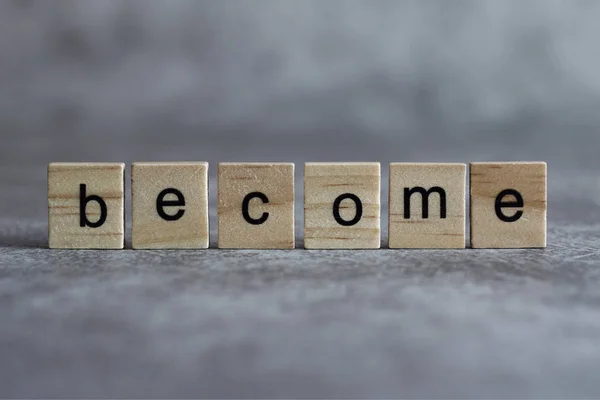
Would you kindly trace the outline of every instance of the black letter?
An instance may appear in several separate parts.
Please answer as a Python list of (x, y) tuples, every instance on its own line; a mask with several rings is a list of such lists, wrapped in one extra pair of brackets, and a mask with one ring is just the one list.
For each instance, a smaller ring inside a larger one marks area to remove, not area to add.
[[(103, 225), (106, 220), (107, 216), (107, 207), (105, 202), (100, 196), (94, 195), (86, 196), (86, 184), (80, 184), (80, 227), (88, 226), (92, 228), (97, 228)], [(91, 222), (87, 219), (86, 210), (87, 204), (91, 201), (95, 201), (99, 204), (100, 208), (100, 215), (99, 219), (95, 222)]]
[[(337, 197), (334, 202), (333, 207), (333, 215), (336, 221), (341, 225), (346, 226), (350, 226), (354, 225), (358, 223), (362, 217), (363, 209), (361, 200), (355, 195), (350, 193), (346, 193)], [(350, 199), (354, 201), (356, 206), (356, 212), (355, 217), (351, 220), (347, 221), (341, 218), (340, 212), (340, 208), (341, 202), (346, 199)]]
[(263, 224), (267, 220), (269, 216), (269, 212), (264, 212), (260, 218), (256, 219), (252, 218), (249, 214), (249, 205), (250, 201), (254, 198), (258, 198), (264, 203), (269, 203), (268, 197), (264, 194), (260, 192), (251, 192), (244, 197), (242, 204), (242, 214), (245, 220), (249, 223), (254, 225), (258, 225)]
[(415, 193), (420, 193), (422, 197), (422, 218), (427, 220), (429, 212), (429, 198), (430, 194), (434, 193), (438, 193), (440, 198), (440, 218), (445, 220), (447, 211), (446, 204), (446, 194), (444, 189), (440, 187), (436, 186), (426, 191), (423, 187), (408, 188), (404, 188), (404, 218), (409, 220), (411, 216), (410, 209), (410, 197)]
[[(505, 222), (514, 222), (521, 218), (523, 211), (519, 210), (512, 216), (507, 216), (502, 212), (502, 208), (510, 207), (513, 208), (520, 207), (524, 207), (524, 202), (522, 197), (520, 193), (513, 189), (506, 189), (499, 193), (495, 201), (495, 210), (497, 217), (501, 220)], [(515, 201), (503, 201), (503, 198), (511, 195), (515, 197)]]
[[(172, 188), (167, 188), (160, 192), (156, 200), (156, 208), (158, 213), (160, 217), (167, 221), (175, 221), (179, 219), (184, 215), (185, 211), (184, 209), (179, 209), (174, 215), (170, 215), (165, 212), (163, 207), (176, 206), (185, 206), (185, 199), (183, 195), (179, 190)], [(168, 201), (164, 200), (164, 197), (169, 194), (172, 194), (176, 196), (178, 200), (172, 200)]]

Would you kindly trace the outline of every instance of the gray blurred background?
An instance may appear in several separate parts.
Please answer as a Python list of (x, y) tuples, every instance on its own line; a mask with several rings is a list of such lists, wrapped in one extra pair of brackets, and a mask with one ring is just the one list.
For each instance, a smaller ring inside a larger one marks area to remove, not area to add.
[[(0, 0), (0, 371), (0, 397), (599, 397), (600, 329), (598, 256), (600, 108), (600, 0), (515, 0), (223, 0), (219, 1), (139, 0)], [(52, 161), (209, 161), (211, 165), (211, 201), (214, 206), (217, 161), (296, 161), (297, 230), (301, 246), (303, 161), (382, 161), (382, 196), (385, 200), (388, 161), (544, 160), (549, 163), (549, 248), (545, 250), (494, 251), (260, 252), (255, 251), (155, 252), (47, 251), (46, 164)]]
[[(543, 159), (560, 154), (562, 160), (581, 164), (581, 146), (575, 150), (573, 137), (596, 145), (600, 90), (600, 66), (597, 19), (600, 14), (600, 2), (589, 0), (572, 1), (532, 0), (325, 1), (255, 0), (211, 1), (95, 0), (63, 1), (3, 0), (0, 4), (0, 105), (3, 137), (9, 139), (2, 147), (2, 162), (22, 162), (24, 156), (41, 164), (49, 160), (46, 145), (60, 141), (62, 150), (51, 159), (135, 160), (140, 159), (264, 159), (362, 159), (385, 160), (457, 158), (466, 161), (485, 158), (497, 146), (505, 146), (519, 154), (500, 154), (507, 158)], [(466, 151), (458, 157), (442, 155), (449, 146), (455, 149), (476, 146), (480, 151)], [(260, 153), (261, 147), (281, 146), (285, 154)], [(345, 151), (344, 146), (360, 144), (363, 155)], [(432, 156), (413, 154), (426, 145)], [(111, 151), (100, 152), (95, 145), (106, 145)]]
[[(45, 180), (43, 168), (50, 161), (93, 161), (210, 160), (213, 178), (217, 161), (293, 161), (298, 163), (327, 160), (382, 161), (385, 181), (388, 161), (546, 160), (552, 167), (598, 167), (600, 84), (600, 64), (597, 19), (600, 14), (600, 1), (500, 0), (355, 1), (351, 0), (234, 0), (226, 1), (82, 0), (78, 1), (4, 0), (0, 2), (0, 121), (3, 144), (0, 149), (1, 163), (29, 170), (31, 180)], [(46, 213), (43, 200), (27, 213)], [(5, 172), (2, 179), (11, 180), (11, 172)]]

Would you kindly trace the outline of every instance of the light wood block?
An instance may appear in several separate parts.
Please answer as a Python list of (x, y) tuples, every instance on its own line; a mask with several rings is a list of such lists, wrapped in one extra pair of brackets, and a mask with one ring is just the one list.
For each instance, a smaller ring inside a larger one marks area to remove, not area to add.
[(380, 164), (376, 163), (305, 163), (304, 192), (304, 241), (306, 249), (375, 249), (380, 247), (380, 183), (381, 179)]
[(547, 174), (547, 167), (545, 162), (506, 162), (502, 163), (470, 163), (471, 247), (476, 248), (517, 248), (546, 247)]
[(465, 210), (466, 164), (430, 163), (391, 163), (389, 178), (389, 210), (388, 219), (390, 248), (428, 248), (433, 249), (456, 248), (465, 248)]
[(132, 188), (132, 248), (137, 249), (199, 249), (208, 248), (209, 243), (208, 196), (208, 162), (182, 162), (152, 163), (134, 163), (131, 170)]
[(122, 249), (124, 245), (124, 171), (125, 165), (121, 163), (50, 163), (48, 167), (48, 220), (49, 248), (82, 249)]
[(218, 248), (271, 249), (293, 249), (295, 245), (294, 218), (294, 163), (220, 163), (218, 169)]

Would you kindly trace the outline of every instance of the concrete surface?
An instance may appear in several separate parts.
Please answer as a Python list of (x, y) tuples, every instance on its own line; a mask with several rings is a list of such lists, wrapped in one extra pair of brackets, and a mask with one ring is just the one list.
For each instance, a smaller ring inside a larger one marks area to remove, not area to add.
[[(600, 237), (599, 179), (594, 169), (569, 170), (552, 142), (543, 151), (557, 162), (549, 161), (549, 247), (544, 250), (485, 250), (437, 251), (380, 250), (370, 251), (227, 251), (54, 251), (46, 249), (45, 166), (37, 160), (5, 168), (0, 197), (3, 216), (0, 225), (0, 396), (5, 397), (503, 397), (594, 397), (600, 394), (600, 314), (598, 241)], [(288, 147), (255, 149), (257, 155), (282, 154)], [(213, 247), (215, 237), (214, 168), (211, 182)], [(301, 204), (298, 200), (298, 240), (301, 247)], [(467, 160), (469, 151), (449, 148), (444, 151), (459, 154)], [(301, 198), (301, 168), (297, 169), (297, 194)], [(111, 149), (109, 143), (93, 150), (107, 155)], [(51, 156), (53, 144), (48, 143), (41, 152)], [(499, 156), (511, 154), (498, 146)], [(410, 156), (425, 159), (428, 154)]]

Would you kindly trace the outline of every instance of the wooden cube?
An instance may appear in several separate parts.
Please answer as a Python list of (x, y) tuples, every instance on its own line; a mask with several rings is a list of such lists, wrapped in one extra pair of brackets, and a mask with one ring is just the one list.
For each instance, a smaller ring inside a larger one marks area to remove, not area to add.
[(271, 249), (293, 249), (295, 245), (294, 218), (294, 163), (220, 163), (218, 169), (218, 248)]
[(546, 162), (504, 162), (502, 163), (470, 163), (471, 247), (476, 248), (519, 248), (546, 247), (547, 171)]
[(132, 248), (137, 249), (157, 249), (208, 248), (209, 243), (208, 196), (208, 162), (179, 162), (161, 163), (153, 162), (151, 163), (134, 163), (131, 170), (132, 188)]
[(51, 163), (48, 167), (48, 220), (49, 248), (84, 249), (122, 249), (124, 245), (124, 171), (125, 165), (121, 163)]
[(304, 240), (306, 249), (375, 249), (380, 247), (380, 163), (305, 163), (304, 192)]
[(427, 248), (436, 249), (465, 247), (465, 204), (466, 164), (430, 163), (391, 163), (389, 179), (389, 248)]

